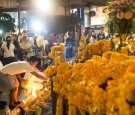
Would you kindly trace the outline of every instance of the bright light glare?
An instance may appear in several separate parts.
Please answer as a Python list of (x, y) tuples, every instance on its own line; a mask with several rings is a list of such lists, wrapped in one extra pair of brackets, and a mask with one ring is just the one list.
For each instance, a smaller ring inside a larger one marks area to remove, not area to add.
[(46, 12), (44, 11), (48, 11), (52, 10), (53, 7), (52, 4), (51, 0), (37, 0), (36, 5), (36, 7), (40, 10)]
[(40, 21), (36, 20), (35, 19), (32, 23), (32, 27), (35, 32), (41, 32), (42, 28), (42, 23)]
[(2, 32), (4, 31), (0, 30), (0, 34), (4, 33)]

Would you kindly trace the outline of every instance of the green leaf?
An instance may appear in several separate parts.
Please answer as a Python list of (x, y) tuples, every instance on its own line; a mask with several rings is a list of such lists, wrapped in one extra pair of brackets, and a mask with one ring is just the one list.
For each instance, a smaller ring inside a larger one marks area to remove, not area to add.
[(14, 22), (15, 24), (15, 19), (10, 16), (12, 15), (5, 13), (0, 13), (0, 28), (3, 32), (3, 33), (12, 31), (13, 33), (15, 30), (15, 25)]

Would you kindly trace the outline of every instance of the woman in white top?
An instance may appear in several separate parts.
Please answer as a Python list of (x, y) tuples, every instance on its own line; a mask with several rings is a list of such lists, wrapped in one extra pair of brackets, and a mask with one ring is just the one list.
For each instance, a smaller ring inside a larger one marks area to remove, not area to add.
[(4, 43), (3, 43), (1, 47), (3, 52), (3, 65), (4, 65), (17, 61), (17, 59), (15, 57), (14, 53), (15, 47), (13, 43), (14, 41), (12, 37), (8, 36), (7, 37), (7, 41)]
[(96, 35), (94, 30), (92, 31), (91, 32), (90, 43), (94, 43), (98, 40), (96, 40)]

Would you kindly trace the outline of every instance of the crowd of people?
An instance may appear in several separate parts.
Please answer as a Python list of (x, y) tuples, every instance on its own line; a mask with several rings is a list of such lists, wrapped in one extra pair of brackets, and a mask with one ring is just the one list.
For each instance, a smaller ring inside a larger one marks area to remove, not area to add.
[[(36, 86), (40, 85), (40, 88), (44, 86), (43, 85), (42, 82), (47, 80), (45, 76), (42, 72), (45, 68), (43, 67), (46, 63), (43, 62), (46, 61), (44, 56), (46, 56), (44, 40), (42, 36), (40, 34), (35, 40), (32, 33), (31, 36), (28, 36), (28, 32), (24, 31), (19, 35), (18, 35), (6, 33), (5, 36), (1, 37), (0, 40), (0, 62), (1, 60), (0, 66), (1, 64), (0, 71), (0, 83), (1, 81), (0, 90), (0, 109), (4, 108), (3, 107), (2, 103), (4, 98), (2, 98), (5, 92), (4, 87), (7, 87), (9, 90), (9, 96), (9, 105), (10, 109), (14, 109), (17, 105), (21, 103), (22, 102), (19, 102), (17, 97), (18, 93), (18, 88), (22, 82), (26, 82), (26, 80), (31, 78), (34, 76), (33, 80), (38, 81), (38, 84), (34, 84)], [(48, 61), (46, 66), (47, 67), (48, 65)], [(4, 100), (7, 102), (8, 100)], [(33, 85), (30, 87), (32, 88)]]
[[(34, 34), (27, 35), (29, 34), (25, 31), (22, 32), (22, 33), (17, 36), (18, 35), (6, 33), (5, 36), (1, 37), (0, 40), (0, 58), (3, 65), (6, 65), (12, 62), (19, 61), (17, 60), (23, 61), (28, 59), (29, 57), (34, 56), (38, 57), (40, 62), (42, 57), (43, 58), (47, 55), (46, 53), (45, 42), (43, 37), (41, 36), (43, 35), (38, 35), (37, 38)], [(42, 58), (42, 60), (43, 62), (44, 60)], [(34, 38), (36, 37), (36, 39)], [(40, 69), (39, 67), (38, 69)]]
[(104, 28), (101, 28), (99, 33), (97, 35), (96, 32), (93, 30), (87, 29), (84, 34), (86, 37), (86, 41), (87, 45), (89, 43), (94, 43), (100, 40), (106, 39), (110, 39), (109, 38), (106, 34), (105, 36)]
[[(22, 33), (18, 35), (6, 33), (5, 36), (1, 37), (0, 40), (0, 54), (1, 62), (5, 65), (15, 61), (20, 60), (21, 61), (26, 60), (31, 56), (36, 56), (39, 58), (39, 62), (42, 64), (44, 64), (40, 62), (44, 60), (45, 62), (45, 59), (41, 59), (44, 57), (45, 58), (50, 51), (50, 48), (56, 44), (54, 43), (60, 44), (58, 43), (62, 43), (65, 45), (64, 56), (67, 61), (70, 61), (73, 56), (73, 51), (76, 52), (79, 45), (80, 37), (81, 39), (81, 34), (79, 31), (73, 32), (74, 31), (69, 31), (65, 33), (61, 34), (57, 34), (53, 32), (48, 36), (47, 36), (48, 38), (45, 37), (44, 33), (40, 33), (39, 35), (35, 35), (34, 33), (27, 33), (27, 31), (23, 31)], [(104, 29), (101, 29), (99, 34), (97, 36), (94, 30), (86, 29), (86, 30), (84, 33), (84, 34), (86, 38), (86, 43), (94, 43), (97, 41), (104, 39), (108, 39), (109, 38), (105, 36)], [(37, 65), (39, 70), (39, 66), (41, 66), (42, 65)]]

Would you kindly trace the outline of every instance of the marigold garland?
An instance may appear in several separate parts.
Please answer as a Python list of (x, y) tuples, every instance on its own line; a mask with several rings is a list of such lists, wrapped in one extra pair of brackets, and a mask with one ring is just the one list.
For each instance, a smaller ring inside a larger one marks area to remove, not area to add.
[(56, 115), (63, 115), (63, 95), (58, 95), (57, 103), (56, 112), (57, 110)]
[(84, 47), (83, 46), (83, 50), (82, 51), (82, 46), (78, 47), (78, 52), (80, 52), (81, 53), (79, 57), (78, 56), (78, 61), (81, 60), (79, 61), (83, 62), (89, 59), (94, 55), (101, 55), (106, 52), (109, 51), (111, 51), (112, 47), (111, 46), (111, 42), (108, 40), (101, 40), (95, 43), (90, 43)]

